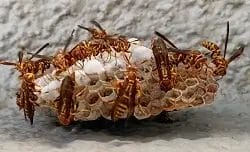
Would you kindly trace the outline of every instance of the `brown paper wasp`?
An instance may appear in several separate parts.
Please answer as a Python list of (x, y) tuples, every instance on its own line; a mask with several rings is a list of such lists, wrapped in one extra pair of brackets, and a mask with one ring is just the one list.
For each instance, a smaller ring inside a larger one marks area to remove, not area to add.
[(91, 33), (91, 35), (90, 39), (102, 39), (107, 37), (108, 35), (107, 33), (97, 21), (91, 20), (90, 23), (92, 24), (96, 27), (98, 28), (92, 28), (79, 25), (78, 26), (78, 27), (83, 29), (86, 30)]
[(160, 89), (166, 92), (172, 89), (175, 83), (176, 74), (173, 70), (173, 68), (171, 64), (170, 63), (168, 53), (168, 48), (167, 48), (165, 43), (162, 38), (156, 38), (152, 39), (152, 47), (153, 53), (155, 60), (158, 73), (158, 74), (160, 81)]
[[(42, 59), (34, 61), (31, 59), (35, 56), (31, 56), (28, 60), (23, 60), (23, 51), (20, 51), (18, 54), (19, 61), (16, 63), (5, 61), (0, 61), (0, 64), (6, 65), (10, 65), (15, 66), (15, 70), (16, 69), (20, 72), (20, 76), (19, 77), (21, 81), (21, 87), (17, 93), (17, 97), (16, 102), (19, 107), (20, 110), (24, 109), (24, 115), (26, 120), (27, 120), (27, 116), (30, 120), (30, 123), (33, 124), (33, 120), (35, 108), (37, 97), (34, 93), (35, 92), (36, 92), (34, 81), (37, 77), (41, 76), (44, 72), (44, 71), (50, 67), (50, 63), (47, 59)], [(46, 47), (50, 44), (47, 43), (38, 50), (34, 55), (38, 54), (40, 52)]]
[(124, 80), (117, 80), (119, 81), (115, 82), (115, 86), (117, 95), (114, 105), (111, 111), (111, 118), (113, 121), (117, 121), (119, 119), (124, 118), (124, 115), (126, 115), (125, 119), (126, 118), (128, 118), (133, 115), (135, 105), (138, 105), (137, 100), (141, 95), (141, 88), (139, 83), (139, 79), (137, 77), (137, 68), (132, 65), (126, 55), (124, 55), (124, 58), (128, 65), (127, 65), (125, 73)]
[(226, 55), (228, 41), (229, 35), (229, 20), (227, 23), (227, 29), (225, 41), (224, 54), (223, 56), (221, 53), (221, 51), (219, 47), (216, 43), (209, 41), (205, 40), (201, 42), (201, 45), (206, 48), (210, 51), (212, 52), (211, 55), (212, 62), (215, 66), (216, 68), (213, 72), (215, 76), (224, 76), (226, 74), (226, 70), (227, 70), (229, 64), (243, 53), (244, 49), (244, 47), (242, 46), (234, 52), (232, 56), (228, 59), (225, 59)]
[(37, 51), (28, 59), (27, 60), (23, 60), (24, 52), (24, 50), (18, 52), (18, 59), (19, 59), (18, 63), (15, 63), (7, 61), (0, 61), (0, 64), (6, 65), (10, 65), (15, 66), (15, 70), (16, 68), (21, 74), (21, 76), (26, 73), (32, 73), (37, 75), (38, 74), (40, 75), (44, 73), (46, 69), (48, 69), (50, 68), (50, 64), (49, 60), (43, 59), (33, 61), (32, 59), (46, 47), (50, 44), (48, 43), (47, 43), (43, 46)]
[(191, 49), (180, 49), (175, 46), (172, 42), (159, 32), (155, 31), (155, 34), (160, 37), (168, 43), (168, 48), (169, 52), (172, 52), (171, 55), (169, 55), (170, 64), (177, 66), (178, 66), (178, 64), (182, 63), (185, 65), (187, 65), (187, 69), (191, 67), (193, 67), (199, 70), (201, 70), (203, 66), (207, 66), (205, 67), (209, 68), (208, 63), (207, 65), (208, 61), (207, 59), (200, 51)]
[(28, 116), (29, 119), (32, 126), (33, 123), (33, 119), (35, 110), (35, 106), (39, 106), (38, 105), (35, 101), (38, 99), (37, 95), (34, 94), (34, 92), (36, 92), (34, 80), (35, 80), (35, 75), (32, 73), (26, 73), (22, 76), (21, 87), (17, 93), (16, 92), (17, 97), (16, 102), (19, 107), (19, 110), (22, 110), (23, 108), (25, 119), (26, 121)]
[(67, 125), (71, 124), (74, 120), (74, 113), (76, 112), (78, 105), (78, 103), (76, 103), (76, 98), (74, 94), (75, 86), (75, 81), (73, 77), (74, 76), (66, 76), (63, 80), (60, 89), (60, 93), (59, 97), (55, 100), (57, 109), (57, 114), (59, 121), (62, 125)]
[[(90, 28), (79, 25), (77, 26), (79, 27), (86, 30), (90, 32), (91, 34), (90, 40), (81, 42), (77, 45), (71, 50), (71, 54), (78, 54), (78, 56), (83, 56), (81, 57), (88, 56), (86, 57), (96, 56), (105, 52), (109, 53), (109, 54), (111, 58), (111, 52), (118, 53), (122, 52), (129, 53), (129, 49), (131, 44), (131, 42), (129, 42), (125, 36), (117, 35), (118, 34), (111, 35), (107, 33), (97, 21), (91, 21), (91, 23), (97, 28)], [(77, 55), (72, 55), (75, 56)]]

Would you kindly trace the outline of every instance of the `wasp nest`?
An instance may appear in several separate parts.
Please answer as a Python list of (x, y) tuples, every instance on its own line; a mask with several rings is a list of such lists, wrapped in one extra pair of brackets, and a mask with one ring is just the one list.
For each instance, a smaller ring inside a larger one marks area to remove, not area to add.
[[(123, 80), (125, 76), (125, 62), (120, 54), (116, 54), (116, 57), (113, 57), (108, 61), (103, 60), (104, 57), (99, 57), (83, 62), (80, 61), (58, 76), (54, 76), (51, 74), (46, 75), (36, 80), (36, 84), (37, 88), (40, 88), (40, 93), (38, 93), (39, 100), (36, 102), (41, 106), (46, 106), (56, 110), (57, 109), (56, 98), (59, 96), (60, 88), (63, 78), (67, 75), (73, 76), (75, 80), (74, 95), (77, 104), (77, 108), (74, 114), (74, 120), (82, 120), (86, 121), (90, 120), (94, 120), (100, 117), (103, 117), (107, 119), (111, 119), (111, 112), (117, 98), (117, 94), (114, 82), (118, 80)], [(206, 104), (213, 102), (213, 99), (218, 88), (218, 84), (212, 75), (212, 71), (208, 69), (200, 70), (191, 67), (187, 69), (183, 64), (174, 69), (177, 74), (176, 83), (170, 91), (166, 92), (162, 91), (159, 86), (159, 80), (155, 66), (155, 62), (152, 55), (152, 50), (149, 49), (142, 46), (132, 46), (130, 57), (131, 64), (133, 64), (137, 67), (138, 73), (139, 84), (141, 87), (142, 92), (140, 97), (136, 98), (136, 104), (134, 108), (133, 115), (138, 119), (143, 119), (160, 114), (163, 111), (169, 111), (180, 110), (189, 107), (193, 107)], [(128, 117), (126, 112), (119, 118), (124, 118)]]

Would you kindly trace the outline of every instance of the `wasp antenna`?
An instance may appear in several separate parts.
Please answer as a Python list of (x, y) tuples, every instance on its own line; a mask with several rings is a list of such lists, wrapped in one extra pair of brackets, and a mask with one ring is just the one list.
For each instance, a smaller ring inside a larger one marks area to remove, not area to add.
[(93, 32), (93, 29), (83, 26), (79, 25), (76, 25), (80, 28), (86, 30), (91, 33)]
[(73, 29), (69, 38), (68, 38), (63, 50), (63, 52), (66, 52), (67, 49), (71, 41), (72, 41), (75, 30), (76, 29)]
[(173, 44), (175, 43), (172, 42), (162, 34), (160, 32), (156, 31), (155, 30), (155, 34), (164, 40), (172, 46), (172, 47), (177, 49), (178, 47)]
[(103, 32), (105, 32), (105, 31), (102, 27), (97, 21), (93, 20), (90, 21), (90, 22)]
[(14, 63), (6, 61), (0, 61), (0, 64), (7, 65), (11, 65), (16, 66), (16, 63)]
[(18, 60), (21, 65), (22, 62), (24, 53), (22, 52), (24, 52), (22, 48), (22, 51), (19, 51), (18, 54)]
[[(41, 48), (40, 48), (33, 54), (32, 55), (29, 59), (30, 60), (36, 56), (45, 48), (49, 46), (49, 43), (44, 44)], [(28, 52), (27, 54), (29, 54)]]
[(125, 61), (128, 65), (132, 65), (131, 64), (126, 54), (123, 54), (123, 57)]
[(32, 55), (34, 55), (34, 57), (40, 58), (43, 59), (52, 60), (54, 58), (52, 56), (48, 56), (36, 54), (36, 55), (33, 54), (35, 53), (27, 52), (27, 54)]
[(228, 41), (229, 35), (229, 21), (227, 21), (227, 30), (225, 40), (224, 54), (224, 59), (226, 55)]

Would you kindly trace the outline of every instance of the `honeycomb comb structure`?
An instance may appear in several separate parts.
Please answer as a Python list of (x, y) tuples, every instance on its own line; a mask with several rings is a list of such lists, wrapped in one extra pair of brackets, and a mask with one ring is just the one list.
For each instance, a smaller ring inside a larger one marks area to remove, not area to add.
[[(215, 95), (219, 86), (210, 69), (204, 68), (201, 71), (191, 67), (187, 69), (183, 64), (175, 68), (177, 74), (176, 85), (168, 92), (161, 91), (158, 82), (157, 72), (155, 69), (155, 62), (152, 55), (152, 50), (142, 46), (133, 45), (131, 50), (132, 56), (130, 53), (132, 64), (136, 65), (138, 69), (140, 84), (142, 88), (142, 95), (136, 99), (137, 104), (134, 108), (134, 116), (138, 119), (145, 119), (159, 114), (164, 111), (171, 111), (184, 109), (190, 107), (195, 107), (212, 103)], [(124, 79), (125, 64), (121, 54), (116, 54), (109, 62), (105, 63), (101, 57), (99, 57), (84, 62), (80, 61), (58, 76), (53, 76), (53, 74), (46, 75), (36, 80), (36, 84), (38, 88), (42, 88), (40, 93), (38, 94), (39, 98), (38, 103), (41, 107), (44, 106), (49, 107), (56, 110), (57, 108), (55, 102), (56, 97), (59, 96), (59, 88), (64, 76), (74, 74), (76, 83), (75, 90), (74, 90), (76, 99), (78, 106), (74, 116), (74, 121), (81, 120), (86, 121), (99, 119), (97, 118), (102, 117), (111, 120), (111, 111), (117, 97), (114, 85), (113, 86), (114, 81)], [(138, 52), (145, 52), (144, 56), (137, 57)], [(128, 113), (125, 113), (120, 119), (126, 118)], [(93, 69), (93, 64), (96, 69)]]

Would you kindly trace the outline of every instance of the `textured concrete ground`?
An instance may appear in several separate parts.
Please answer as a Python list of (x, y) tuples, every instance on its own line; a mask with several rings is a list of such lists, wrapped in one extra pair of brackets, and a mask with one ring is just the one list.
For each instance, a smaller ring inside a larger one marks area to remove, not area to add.
[[(0, 0), (0, 59), (17, 60), (17, 53), (23, 46), (32, 52), (49, 41), (51, 45), (44, 53), (55, 52), (57, 48), (63, 47), (70, 33), (78, 24), (89, 25), (90, 20), (97, 20), (109, 31), (121, 33), (130, 37), (138, 37), (148, 43), (155, 29), (162, 32), (175, 42), (176, 46), (198, 48), (200, 40), (207, 38), (223, 45), (223, 40), (226, 30), (226, 21), (230, 21), (229, 55), (235, 47), (241, 44), (246, 45), (245, 51), (241, 58), (231, 64), (227, 75), (220, 82), (220, 89), (213, 105), (197, 109), (189, 109), (171, 114), (179, 121), (169, 124), (160, 123), (152, 121), (130, 122), (126, 129), (121, 125), (109, 127), (111, 124), (99, 125), (103, 122), (80, 123), (67, 127), (62, 127), (57, 124), (56, 118), (45, 112), (39, 112), (35, 117), (35, 125), (31, 126), (24, 121), (22, 113), (17, 110), (15, 103), (15, 94), (18, 84), (17, 73), (9, 67), (0, 66), (0, 151), (43, 151), (47, 150), (54, 151), (105, 151), (109, 152), (114, 151), (126, 152), (131, 151), (142, 152), (153, 151), (212, 151), (250, 151), (250, 101), (250, 65), (249, 41), (250, 33), (250, 2), (246, 0), (230, 0), (226, 1), (218, 0), (190, 0), (186, 1), (172, 0), (166, 1), (134, 0), (115, 1), (99, 0), (87, 1), (77, 0), (73, 1), (67, 0), (45, 0), (39, 1), (17, 0)], [(86, 38), (86, 32), (78, 29), (72, 45), (82, 39)]]

